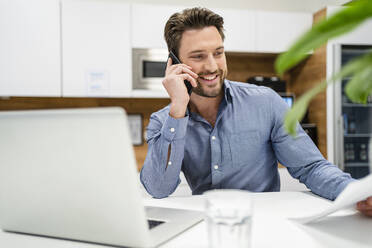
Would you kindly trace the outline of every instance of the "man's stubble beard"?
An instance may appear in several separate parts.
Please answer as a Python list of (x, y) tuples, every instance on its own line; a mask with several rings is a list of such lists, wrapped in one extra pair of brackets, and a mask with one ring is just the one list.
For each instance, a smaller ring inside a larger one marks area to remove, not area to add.
[(227, 73), (227, 69), (224, 71), (220, 69), (219, 72), (220, 80), (218, 83), (218, 87), (212, 91), (210, 92), (206, 92), (203, 88), (200, 82), (197, 79), (197, 87), (195, 88), (193, 88), (193, 93), (197, 94), (197, 95), (205, 97), (212, 98), (219, 96), (222, 93), (224, 81), (226, 77)]

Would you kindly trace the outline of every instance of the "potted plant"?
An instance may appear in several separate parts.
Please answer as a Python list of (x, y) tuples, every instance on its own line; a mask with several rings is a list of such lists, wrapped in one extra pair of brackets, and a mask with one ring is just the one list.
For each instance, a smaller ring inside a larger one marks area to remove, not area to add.
[[(275, 63), (275, 69), (281, 75), (306, 58), (312, 50), (317, 49), (331, 39), (349, 32), (353, 30), (369, 18), (372, 18), (372, 0), (356, 0), (349, 3), (347, 7), (343, 8), (330, 17), (316, 24), (309, 30), (302, 35), (290, 48), (287, 52), (280, 55)], [(367, 103), (367, 98), (372, 92), (372, 50), (368, 53), (352, 60), (348, 63), (338, 72), (328, 79), (321, 82), (301, 96), (287, 113), (285, 117), (284, 125), (287, 132), (295, 137), (296, 133), (296, 126), (298, 121), (302, 119), (311, 100), (320, 92), (326, 89), (328, 85), (336, 82), (345, 77), (352, 77), (345, 87), (346, 94), (351, 101), (357, 103)], [(370, 150), (369, 155), (370, 163), (372, 166), (372, 139), (370, 139)]]

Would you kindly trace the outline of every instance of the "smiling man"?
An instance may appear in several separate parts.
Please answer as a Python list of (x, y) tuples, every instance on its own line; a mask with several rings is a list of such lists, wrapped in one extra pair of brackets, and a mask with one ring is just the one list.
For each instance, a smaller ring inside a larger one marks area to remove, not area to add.
[[(297, 127), (298, 137), (293, 138), (286, 133), (283, 127), (283, 119), (288, 107), (281, 97), (269, 88), (226, 80), (227, 68), (224, 46), (223, 18), (207, 9), (201, 8), (191, 8), (172, 15), (166, 24), (164, 34), (169, 50), (176, 54), (182, 63), (173, 65), (170, 58), (167, 64), (166, 73), (163, 84), (170, 97), (171, 104), (152, 115), (147, 130), (148, 154), (141, 172), (141, 181), (148, 192), (154, 197), (159, 198), (166, 197), (174, 192), (180, 182), (179, 174), (182, 170), (194, 195), (212, 189), (241, 189), (257, 192), (280, 191), (280, 184), (277, 166), (278, 161), (287, 167), (290, 174), (320, 196), (333, 200), (354, 179), (326, 160), (300, 126)], [(358, 209), (367, 215), (372, 215), (372, 197), (358, 204)], [(189, 96), (183, 80), (188, 80), (194, 88)]]

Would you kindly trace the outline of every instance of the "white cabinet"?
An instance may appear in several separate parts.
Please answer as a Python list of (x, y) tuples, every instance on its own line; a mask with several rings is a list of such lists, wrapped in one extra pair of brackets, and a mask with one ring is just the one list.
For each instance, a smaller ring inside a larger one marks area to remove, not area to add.
[[(186, 6), (139, 4), (130, 4), (123, 1), (91, 0), (0, 0), (0, 96), (21, 96), (110, 97), (129, 97), (134, 96), (132, 89), (132, 48), (166, 48), (164, 37), (164, 25), (171, 15), (186, 8)], [(225, 50), (235, 52), (283, 52), (294, 39), (307, 28), (311, 26), (312, 14), (267, 12), (233, 9), (213, 9), (222, 16), (225, 22)]]
[(61, 75), (60, 52), (60, 31), (59, 0), (2, 0), (0, 3), (0, 96), (60, 96)]
[(179, 6), (158, 5), (140, 4), (132, 4), (132, 34), (132, 47), (137, 48), (168, 48), (164, 39), (164, 28), (167, 21), (171, 15), (182, 10), (187, 7)]
[(254, 52), (255, 48), (255, 36), (254, 36), (256, 29), (256, 15), (254, 11), (245, 10), (227, 9), (216, 9), (215, 12), (223, 17), (224, 21), (225, 36), (225, 40), (224, 44), (226, 52)]
[[(279, 12), (257, 11), (222, 8), (211, 9), (224, 18), (225, 38), (225, 50), (229, 52), (265, 52), (276, 53), (285, 51), (293, 41), (307, 29), (311, 27), (312, 23), (312, 13)], [(171, 15), (186, 8), (182, 6), (171, 6), (143, 4), (134, 4), (132, 7), (132, 47), (139, 48), (166, 48), (166, 44), (164, 40), (164, 27), (166, 22)]]
[(302, 34), (312, 26), (312, 14), (307, 13), (281, 12), (257, 11), (256, 21), (255, 48), (256, 52), (264, 52), (277, 53), (286, 51), (295, 40)]
[[(333, 39), (328, 42), (331, 44), (337, 44), (358, 45), (371, 45), (372, 43), (372, 19), (370, 18), (367, 20), (358, 27), (352, 31), (347, 33), (347, 34), (341, 36)], [(342, 9), (342, 7), (333, 6), (329, 6), (328, 8), (327, 6), (327, 17), (331, 16), (336, 12)]]
[(86, 96), (107, 97), (125, 97), (129, 96), (132, 88), (131, 67), (130, 24), (130, 5), (120, 1), (90, 0), (63, 0), (61, 12), (62, 14), (62, 33), (63, 41), (62, 45), (63, 75), (63, 96), (82, 97)]
[[(145, 4), (132, 4), (132, 47), (139, 48), (168, 48), (164, 39), (164, 28), (167, 21), (172, 14), (181, 11), (188, 7), (182, 6), (154, 5)], [(226, 51), (240, 51), (245, 52), (254, 50), (254, 37), (255, 23), (254, 12), (246, 10), (222, 9), (211, 9), (219, 14), (224, 18), (225, 36), (225, 47)]]

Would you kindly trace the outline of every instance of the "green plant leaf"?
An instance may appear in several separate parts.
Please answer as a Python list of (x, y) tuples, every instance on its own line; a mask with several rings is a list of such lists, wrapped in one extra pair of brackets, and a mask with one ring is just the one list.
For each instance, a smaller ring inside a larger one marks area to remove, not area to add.
[(284, 123), (285, 130), (292, 136), (296, 136), (296, 126), (298, 121), (302, 119), (310, 102), (313, 97), (326, 88), (327, 84), (327, 81), (323, 81), (323, 82), (314, 87), (299, 98), (295, 103), (291, 109), (286, 113)]
[[(372, 81), (372, 65), (372, 53), (371, 53), (352, 60), (344, 66), (341, 70), (328, 80), (322, 82), (311, 89), (304, 94), (297, 100), (293, 106), (286, 114), (284, 122), (284, 126), (286, 131), (292, 136), (296, 136), (296, 126), (298, 121), (302, 119), (310, 102), (318, 93), (322, 91), (326, 88), (328, 84), (334, 83), (342, 78), (354, 75), (356, 79), (354, 83), (356, 86), (351, 85), (351, 93), (352, 95), (361, 99), (364, 99), (366, 90), (365, 92), (363, 89), (368, 89), (370, 93), (372, 89), (372, 82), (367, 83), (368, 85), (359, 86), (364, 83), (365, 77), (370, 77), (368, 81)], [(354, 87), (360, 87), (362, 90), (359, 90), (355, 91)], [(353, 79), (348, 84), (352, 83)], [(358, 80), (362, 79), (362, 81)]]
[(360, 61), (358, 71), (354, 73), (353, 78), (349, 81), (345, 87), (345, 91), (349, 99), (354, 102), (362, 103), (366, 104), (368, 96), (372, 93), (372, 52), (360, 58)]
[(276, 61), (275, 64), (276, 71), (281, 75), (286, 71), (308, 56), (309, 52), (319, 47), (325, 43), (330, 39), (348, 32), (355, 28), (368, 18), (372, 16), (372, 1), (368, 0), (361, 0), (348, 7), (342, 9), (330, 17), (316, 24), (293, 44), (287, 52), (280, 55)]

